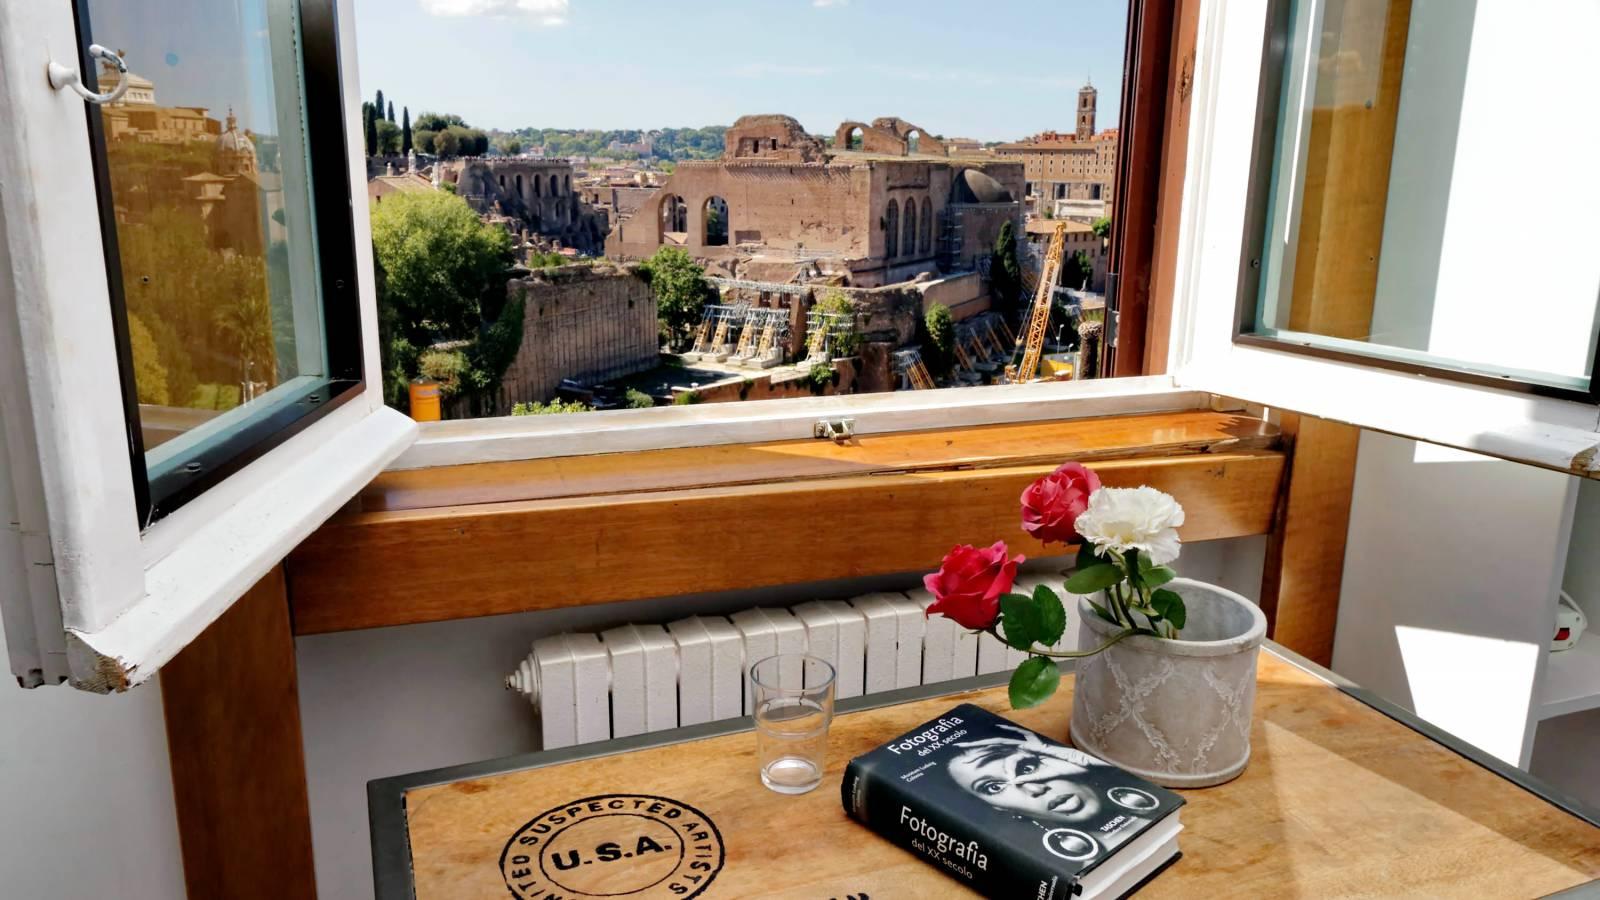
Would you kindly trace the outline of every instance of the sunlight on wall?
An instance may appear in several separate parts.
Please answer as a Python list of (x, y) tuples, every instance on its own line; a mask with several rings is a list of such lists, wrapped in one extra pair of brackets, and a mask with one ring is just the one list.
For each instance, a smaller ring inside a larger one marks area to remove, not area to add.
[(1533, 682), (1541, 648), (1532, 644), (1397, 624), (1395, 632), (1410, 689), (1413, 708), (1417, 715), (1512, 765), (1520, 765), (1530, 700), (1528, 685)]

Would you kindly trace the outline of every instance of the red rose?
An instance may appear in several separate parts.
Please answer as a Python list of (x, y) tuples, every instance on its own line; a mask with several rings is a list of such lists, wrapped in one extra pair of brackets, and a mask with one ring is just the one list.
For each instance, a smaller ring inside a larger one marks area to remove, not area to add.
[(1076, 462), (1068, 462), (1031, 484), (1021, 495), (1023, 531), (1046, 544), (1054, 542), (1071, 543), (1077, 539), (1076, 522), (1088, 505), (1090, 495), (1101, 487), (1099, 479), (1093, 472)]
[(1025, 561), (1023, 554), (1008, 559), (1008, 548), (1002, 540), (981, 550), (970, 545), (957, 545), (944, 557), (939, 571), (924, 576), (924, 585), (937, 599), (927, 608), (927, 614), (938, 613), (969, 629), (979, 630), (989, 628), (999, 616), (999, 597), (1011, 590), (1019, 564)]

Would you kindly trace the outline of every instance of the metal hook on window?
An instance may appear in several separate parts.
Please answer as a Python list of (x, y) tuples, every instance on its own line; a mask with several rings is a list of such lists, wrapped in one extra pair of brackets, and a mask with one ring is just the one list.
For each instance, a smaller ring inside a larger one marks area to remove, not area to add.
[(114, 102), (124, 95), (129, 85), (128, 68), (121, 55), (98, 44), (89, 46), (89, 58), (101, 60), (114, 66), (120, 75), (117, 86), (108, 93), (95, 94), (84, 86), (81, 74), (77, 68), (52, 61), (48, 64), (47, 71), (49, 82), (54, 89), (70, 88), (89, 104), (102, 105)]

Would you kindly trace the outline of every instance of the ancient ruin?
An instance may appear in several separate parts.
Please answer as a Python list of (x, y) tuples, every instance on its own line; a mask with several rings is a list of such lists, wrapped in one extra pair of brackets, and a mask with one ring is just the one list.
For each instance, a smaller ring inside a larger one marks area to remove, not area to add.
[(565, 159), (508, 158), (468, 158), (437, 163), (439, 182), (453, 185), (456, 191), (479, 215), (504, 217), (513, 232), (547, 240), (552, 248), (570, 247), (585, 255), (601, 255), (610, 225), (606, 213), (588, 204), (573, 187), (573, 165)]

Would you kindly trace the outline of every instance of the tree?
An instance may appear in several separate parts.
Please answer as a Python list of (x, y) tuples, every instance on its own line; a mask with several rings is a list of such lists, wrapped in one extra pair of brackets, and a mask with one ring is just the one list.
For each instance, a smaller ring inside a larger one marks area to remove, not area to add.
[(459, 149), (459, 136), (454, 129), (437, 132), (433, 142), (435, 153), (442, 158), (451, 158), (457, 156)]
[(511, 236), (502, 228), (482, 222), (464, 200), (444, 192), (395, 194), (372, 208), (373, 251), (379, 270), (379, 310), (384, 329), (386, 396), (396, 397), (405, 390), (404, 381), (416, 374), (417, 357), (441, 341), (469, 341), (463, 352), (469, 364), (462, 389), (482, 398), (496, 384), (521, 344), (523, 303), (504, 300), (505, 281), (513, 258)]
[(390, 101), (387, 106), (386, 113), (386, 120), (392, 124), (396, 122), (392, 101)]
[(441, 131), (452, 125), (466, 127), (466, 123), (459, 115), (425, 112), (420, 112), (415, 123), (416, 128), (434, 131)]
[(386, 119), (379, 119), (376, 123), (376, 138), (379, 154), (384, 155), (393, 155), (400, 153), (401, 141), (401, 129), (394, 123)]
[(925, 315), (923, 325), (925, 332), (921, 355), (931, 374), (938, 379), (948, 378), (956, 364), (955, 348), (957, 339), (953, 317), (948, 308), (941, 304), (935, 304)]
[(437, 154), (436, 142), (437, 132), (424, 129), (418, 129), (413, 132), (414, 146), (419, 153), (428, 154)]
[(1111, 220), (1107, 217), (1102, 216), (1094, 220), (1091, 227), (1095, 236), (1101, 239), (1107, 239), (1111, 230)]
[(413, 135), (408, 108), (403, 108), (401, 129), (402, 137), (402, 154), (409, 156), (412, 152), (414, 147), (413, 140)]
[(376, 118), (383, 118), (385, 113), (386, 105), (383, 91), (380, 88), (376, 93), (375, 107), (376, 111)]
[(1022, 283), (1015, 233), (1012, 222), (1006, 221), (1002, 225), (996, 240), (991, 257), (990, 274), (991, 289), (997, 310), (1014, 322)]
[(237, 360), (239, 383), (263, 382), (270, 386), (276, 382), (275, 340), (269, 296), (265, 289), (245, 293), (232, 298), (215, 313), (215, 326), (232, 344), (227, 353)]
[(374, 108), (369, 106), (366, 111), (365, 122), (365, 136), (366, 152), (368, 156), (376, 156), (378, 152), (378, 135), (376, 123), (376, 117)]
[(844, 330), (833, 336), (831, 351), (832, 355), (842, 358), (856, 355), (860, 349), (862, 338), (856, 326), (856, 307), (850, 297), (836, 287), (825, 292), (816, 305), (817, 311), (844, 317), (846, 324)]
[(643, 265), (641, 270), (657, 298), (658, 318), (669, 347), (679, 352), (688, 345), (703, 314), (703, 306), (717, 297), (715, 290), (705, 278), (703, 269), (681, 247), (661, 247)]
[(170, 402), (166, 369), (161, 363), (157, 343), (149, 330), (138, 316), (130, 314), (128, 318), (128, 329), (133, 361), (138, 403), (166, 407)]
[(1063, 260), (1062, 282), (1067, 288), (1084, 289), (1092, 282), (1093, 274), (1093, 262), (1085, 251), (1081, 250)]
[(625, 393), (624, 400), (624, 404), (626, 408), (650, 408), (655, 406), (655, 399), (648, 394), (633, 388), (628, 388)]

